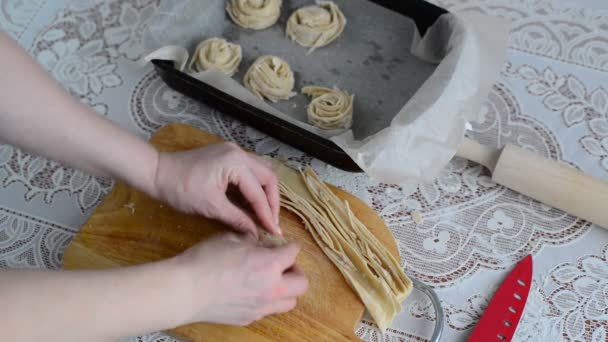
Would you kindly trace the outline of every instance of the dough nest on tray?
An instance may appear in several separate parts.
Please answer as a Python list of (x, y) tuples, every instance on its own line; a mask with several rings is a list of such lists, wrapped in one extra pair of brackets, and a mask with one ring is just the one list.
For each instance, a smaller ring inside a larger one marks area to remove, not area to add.
[(189, 65), (189, 69), (194, 72), (201, 72), (209, 70), (217, 70), (231, 77), (237, 72), (242, 59), (242, 50), (239, 45), (228, 42), (224, 39), (220, 38), (210, 38), (198, 44)]
[(316, 49), (327, 45), (340, 36), (344, 29), (346, 24), (346, 20), (343, 14), (340, 10), (337, 5), (330, 1), (318, 1), (316, 5), (302, 7), (294, 12), (287, 21), (286, 32), (288, 36), (302, 46), (310, 48), (307, 54), (311, 53)]
[(281, 100), (286, 100), (294, 96), (293, 88), (295, 82), (293, 73), (288, 63), (284, 60), (275, 56), (266, 55), (258, 58), (251, 66), (246, 73), (243, 80), (245, 87), (262, 100), (265, 98), (273, 102)]
[(307, 114), (308, 122), (313, 125), (322, 129), (328, 130), (339, 129), (347, 129), (351, 128), (353, 120), (353, 108), (354, 96), (344, 91), (337, 89), (332, 89), (314, 86), (303, 87), (301, 92), (313, 98), (307, 108)]
[(265, 29), (275, 24), (280, 16), (281, 12), (282, 0), (228, 0), (226, 6), (226, 10), (233, 22), (242, 27), (257, 30)]

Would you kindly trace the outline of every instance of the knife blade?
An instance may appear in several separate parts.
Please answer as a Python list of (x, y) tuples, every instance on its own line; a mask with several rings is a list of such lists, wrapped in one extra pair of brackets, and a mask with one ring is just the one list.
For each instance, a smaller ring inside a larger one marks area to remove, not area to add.
[(532, 256), (530, 254), (521, 261), (516, 266), (508, 275), (493, 297), (473, 332), (468, 340), (470, 342), (511, 341), (521, 317), (527, 300), (531, 285), (532, 278), (533, 264)]

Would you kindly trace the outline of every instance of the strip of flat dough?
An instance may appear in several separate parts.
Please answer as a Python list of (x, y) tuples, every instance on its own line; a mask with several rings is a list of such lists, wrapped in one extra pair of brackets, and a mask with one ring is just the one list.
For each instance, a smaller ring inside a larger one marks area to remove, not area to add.
[(237, 71), (242, 59), (242, 50), (240, 45), (228, 42), (224, 39), (220, 38), (209, 38), (198, 44), (189, 64), (189, 68), (193, 72), (202, 72), (208, 70), (217, 70), (231, 77)]
[(295, 82), (294, 75), (288, 63), (279, 57), (266, 55), (260, 57), (251, 65), (244, 77), (243, 82), (246, 88), (262, 100), (266, 98), (271, 101), (275, 102), (288, 99), (294, 96), (293, 88)]
[(317, 1), (317, 5), (303, 7), (295, 11), (289, 18), (287, 22), (286, 31), (288, 36), (302, 46), (310, 48), (306, 55), (311, 53), (316, 49), (327, 45), (340, 36), (344, 29), (346, 24), (346, 19), (336, 4), (330, 1)]
[(228, 0), (226, 6), (226, 11), (234, 22), (238, 25), (244, 28), (248, 28), (256, 30), (261, 30), (269, 27), (275, 24), (279, 17), (281, 12), (282, 0)]
[(301, 92), (313, 98), (307, 108), (307, 112), (308, 122), (313, 125), (322, 129), (332, 130), (333, 129), (348, 129), (352, 126), (353, 116), (353, 109), (354, 95), (351, 95), (344, 91), (337, 89), (332, 89), (314, 86), (303, 87)]
[(352, 212), (347, 202), (336, 196), (309, 167), (298, 175), (294, 173), (285, 166), (275, 162), (274, 166), (279, 176), (280, 182), (281, 206), (293, 212), (303, 221), (305, 226), (321, 249), (342, 273), (346, 280), (359, 296), (379, 327), (383, 331), (391, 325), (394, 318), (401, 310), (401, 302), (408, 297), (412, 289), (412, 283), (403, 272), (399, 263)]

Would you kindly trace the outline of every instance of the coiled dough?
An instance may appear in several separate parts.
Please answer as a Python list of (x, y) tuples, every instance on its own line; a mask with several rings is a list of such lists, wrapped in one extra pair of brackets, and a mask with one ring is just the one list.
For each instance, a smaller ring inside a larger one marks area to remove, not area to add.
[(221, 38), (210, 38), (198, 44), (188, 68), (195, 72), (200, 72), (208, 70), (218, 70), (229, 76), (233, 76), (237, 71), (242, 59), (242, 50), (239, 45), (228, 42)]
[(262, 100), (265, 98), (273, 102), (289, 99), (295, 95), (293, 89), (295, 81), (293, 73), (288, 63), (279, 57), (266, 55), (260, 57), (254, 62), (245, 75), (243, 80), (245, 87)]
[(334, 89), (312, 86), (302, 88), (302, 93), (311, 96), (312, 100), (308, 106), (307, 111), (308, 122), (322, 129), (330, 130), (333, 129), (347, 129), (352, 126), (353, 118), (353, 109), (354, 95), (351, 95), (344, 91), (338, 89)]
[(320, 47), (326, 46), (340, 36), (344, 29), (346, 24), (346, 20), (343, 14), (340, 10), (337, 5), (330, 1), (318, 1), (316, 6), (308, 6), (300, 8), (293, 13), (288, 20), (286, 30), (287, 35), (301, 45), (305, 47), (310, 47), (308, 54)]
[(269, 27), (275, 24), (279, 17), (281, 12), (282, 0), (228, 0), (226, 7), (226, 11), (234, 22), (241, 27), (257, 30), (261, 30)]

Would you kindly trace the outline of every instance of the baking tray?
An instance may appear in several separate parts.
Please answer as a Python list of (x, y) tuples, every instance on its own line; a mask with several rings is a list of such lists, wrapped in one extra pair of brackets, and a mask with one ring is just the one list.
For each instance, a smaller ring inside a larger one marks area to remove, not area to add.
[[(276, 55), (286, 59), (294, 71), (296, 81), (295, 92), (307, 85), (335, 86), (355, 94), (353, 132), (356, 139), (361, 140), (388, 126), (393, 118), (435, 69), (435, 65), (422, 61), (411, 54), (410, 49), (416, 28), (421, 36), (442, 15), (448, 11), (422, 0), (333, 0), (341, 9), (348, 21), (345, 31), (336, 41), (306, 56), (307, 49), (286, 38), (284, 30), (287, 18), (296, 9), (314, 2), (309, 0), (284, 0), (282, 14), (277, 24), (267, 30), (257, 31), (243, 29), (232, 23), (228, 17), (219, 35), (243, 47), (243, 61), (234, 79), (241, 82), (244, 74), (255, 58), (264, 54)], [(190, 76), (174, 68), (172, 61), (153, 60), (156, 71), (167, 85), (177, 91), (206, 104), (325, 162), (347, 171), (360, 172), (360, 168), (343, 150), (330, 140), (306, 128), (306, 107), (309, 100), (301, 94), (287, 101), (270, 104), (296, 121), (284, 120), (257, 108)], [(200, 41), (208, 37), (202, 34), (194, 41)], [(217, 26), (210, 31), (217, 32)]]

